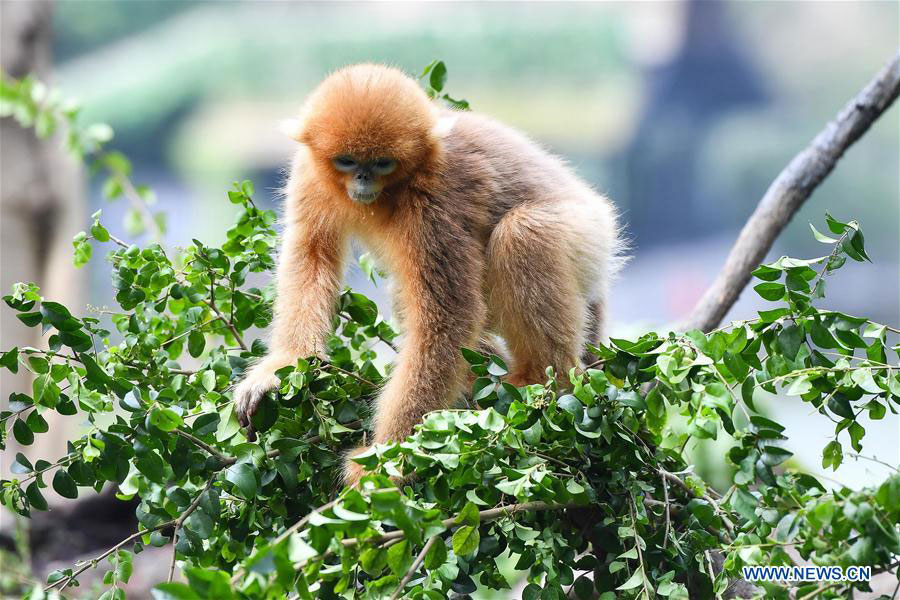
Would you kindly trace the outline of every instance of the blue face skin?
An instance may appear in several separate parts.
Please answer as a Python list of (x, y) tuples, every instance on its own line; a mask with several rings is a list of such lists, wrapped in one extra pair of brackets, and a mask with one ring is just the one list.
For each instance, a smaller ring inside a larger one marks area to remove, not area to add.
[(372, 204), (377, 198), (383, 187), (381, 177), (388, 175), (396, 169), (397, 164), (395, 160), (387, 157), (383, 157), (368, 161), (359, 161), (349, 155), (341, 155), (334, 158), (332, 162), (334, 166), (338, 171), (348, 174), (350, 177), (347, 183), (348, 196), (355, 202), (366, 205)]

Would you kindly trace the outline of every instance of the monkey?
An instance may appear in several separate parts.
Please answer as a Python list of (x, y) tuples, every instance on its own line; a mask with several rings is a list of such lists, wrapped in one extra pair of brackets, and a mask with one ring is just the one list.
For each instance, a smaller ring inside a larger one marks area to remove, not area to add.
[[(511, 363), (508, 381), (516, 386), (545, 382), (547, 366), (564, 376), (580, 363), (585, 342), (596, 343), (604, 331), (610, 281), (621, 262), (621, 243), (614, 205), (576, 176), (568, 166), (517, 131), (481, 114), (440, 107), (412, 78), (394, 67), (361, 63), (332, 72), (306, 99), (291, 135), (299, 143), (286, 180), (283, 231), (276, 274), (276, 297), (269, 353), (250, 369), (232, 395), (240, 421), (246, 427), (261, 398), (279, 384), (274, 371), (311, 355), (323, 356), (351, 237), (363, 242), (392, 276), (395, 290), (392, 302), (402, 336), (394, 370), (377, 397), (373, 419), (375, 444), (406, 439), (427, 412), (451, 407), (460, 396), (467, 371), (460, 347), (475, 347), (492, 334), (503, 339)], [(364, 472), (352, 457), (366, 448), (349, 452), (344, 471), (345, 484), (356, 485)]]

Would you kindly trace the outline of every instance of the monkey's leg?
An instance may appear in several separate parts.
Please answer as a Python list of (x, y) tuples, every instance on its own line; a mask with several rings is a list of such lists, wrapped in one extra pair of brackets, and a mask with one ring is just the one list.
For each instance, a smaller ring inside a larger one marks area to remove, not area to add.
[(523, 206), (512, 211), (500, 220), (489, 241), (488, 260), (489, 310), (507, 344), (513, 360), (510, 382), (519, 385), (544, 382), (546, 366), (552, 366), (558, 376), (564, 377), (571, 367), (577, 366), (583, 343), (587, 315), (586, 300), (579, 290), (575, 263), (570, 248), (566, 226), (548, 210)]

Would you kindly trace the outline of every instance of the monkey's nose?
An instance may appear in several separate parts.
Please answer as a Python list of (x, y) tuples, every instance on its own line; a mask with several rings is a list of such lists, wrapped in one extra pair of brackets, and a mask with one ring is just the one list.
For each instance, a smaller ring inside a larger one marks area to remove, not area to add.
[(355, 181), (367, 183), (370, 182), (372, 178), (370, 174), (366, 172), (358, 172), (355, 177)]

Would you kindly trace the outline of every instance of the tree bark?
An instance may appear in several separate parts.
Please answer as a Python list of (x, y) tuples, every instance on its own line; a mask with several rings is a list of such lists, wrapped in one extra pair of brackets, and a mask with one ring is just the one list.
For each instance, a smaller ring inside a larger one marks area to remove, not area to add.
[[(44, 296), (72, 307), (83, 303), (83, 274), (72, 266), (72, 238), (83, 226), (87, 214), (83, 189), (84, 183), (82, 171), (65, 153), (58, 138), (39, 140), (33, 130), (21, 127), (12, 117), (0, 119), (0, 231), (0, 295), (9, 294), (13, 283), (34, 281), (39, 285)], [(52, 76), (51, 42), (53, 5), (49, 1), (7, 2), (0, 0), (0, 66), (7, 76), (19, 78), (32, 74), (47, 84)], [(24, 448), (17, 447), (12, 439), (7, 451), (10, 457), (19, 449), (31, 459), (61, 456), (66, 453), (66, 441), (80, 426), (80, 418), (63, 416), (53, 412), (44, 414), (57, 435), (40, 437), (40, 443)], [(1, 347), (46, 346), (46, 339), (33, 329), (25, 327), (15, 316), (14, 311), (4, 310), (0, 312)], [(18, 374), (4, 373), (0, 380), (0, 405), (5, 405), (11, 392), (28, 392), (31, 388), (31, 374), (21, 368)], [(8, 478), (10, 461), (3, 461), (0, 471)], [(49, 497), (55, 503), (55, 493)]]
[(739, 235), (716, 279), (680, 329), (700, 329), (707, 332), (717, 327), (736, 301), (751, 277), (751, 273), (764, 259), (777, 237), (816, 188), (830, 173), (846, 150), (878, 119), (900, 94), (900, 51), (843, 109), (781, 172), (768, 189)]

